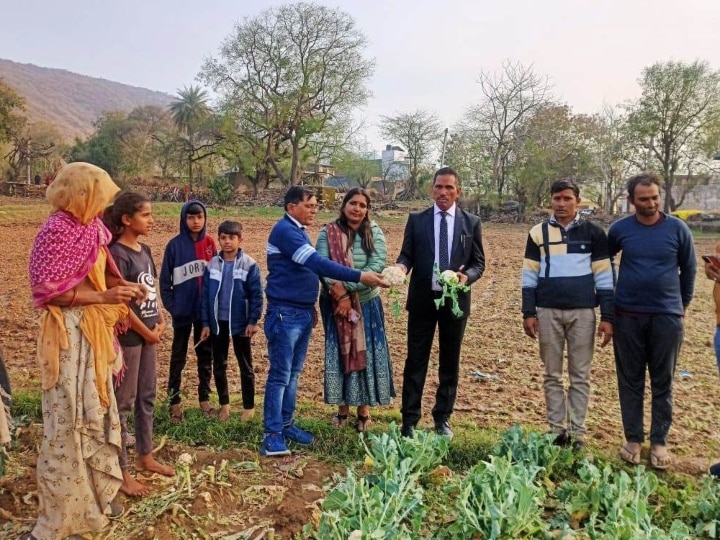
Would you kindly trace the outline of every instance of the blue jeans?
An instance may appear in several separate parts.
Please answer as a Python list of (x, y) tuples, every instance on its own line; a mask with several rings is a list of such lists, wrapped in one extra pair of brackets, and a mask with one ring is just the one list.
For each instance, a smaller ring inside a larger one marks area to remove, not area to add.
[(264, 433), (281, 433), (283, 428), (292, 422), (296, 404), (298, 380), (303, 368), (312, 328), (313, 308), (301, 309), (285, 306), (269, 305), (264, 322), (264, 331), (266, 335), (270, 367), (266, 384), (264, 403)]

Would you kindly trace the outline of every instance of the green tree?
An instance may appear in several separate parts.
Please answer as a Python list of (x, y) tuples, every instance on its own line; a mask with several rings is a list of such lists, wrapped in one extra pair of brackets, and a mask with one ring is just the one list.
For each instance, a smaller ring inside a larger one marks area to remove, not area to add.
[(22, 113), (25, 111), (25, 104), (24, 99), (11, 88), (4, 83), (2, 78), (0, 78), (0, 144), (8, 142), (12, 139), (13, 135), (24, 126), (26, 119)]
[(82, 161), (91, 163), (106, 170), (110, 176), (114, 178), (119, 177), (122, 169), (122, 150), (120, 143), (123, 135), (127, 130), (126, 114), (122, 112), (111, 112), (105, 114), (94, 123), (95, 131), (87, 140), (76, 139), (74, 144), (69, 153), (69, 162)]
[(360, 187), (365, 188), (369, 187), (372, 180), (380, 178), (382, 174), (380, 160), (376, 159), (366, 153), (354, 150), (346, 150), (336, 154), (335, 158), (332, 163), (335, 170), (338, 175), (346, 176), (351, 179), (356, 181)]
[(223, 139), (218, 148), (218, 154), (225, 159), (229, 167), (234, 169), (251, 183), (253, 190), (253, 194), (256, 198), (260, 187), (267, 188), (271, 181), (277, 177), (269, 162), (272, 155), (278, 168), (282, 171), (289, 171), (289, 148), (280, 139), (279, 135), (275, 132), (267, 132), (258, 128), (243, 117), (238, 118), (234, 109), (224, 115), (221, 128)]
[[(221, 45), (218, 57), (207, 60), (199, 77), (220, 94), (227, 108), (234, 108), (255, 131), (262, 132), (270, 150), (267, 161), (280, 179), (291, 185), (299, 183), (301, 176), (301, 155), (313, 136), (325, 130), (329, 123), (345, 115), (356, 106), (364, 103), (369, 95), (366, 84), (374, 68), (374, 62), (363, 57), (366, 40), (351, 17), (342, 11), (315, 4), (303, 2), (269, 9), (257, 16), (236, 25), (233, 32)], [(289, 177), (280, 169), (279, 158), (273, 151), (281, 142), (288, 142), (292, 151)]]
[(183, 142), (168, 111), (156, 106), (135, 107), (129, 114), (120, 111), (107, 113), (96, 122), (94, 133), (85, 140), (76, 139), (75, 143), (70, 152), (70, 160), (91, 162), (105, 169), (116, 179), (149, 176), (159, 173), (166, 177), (170, 170), (179, 171), (184, 161), (185, 154), (180, 154), (184, 149)]
[(426, 177), (421, 174), (430, 164), (434, 153), (437, 149), (441, 134), (440, 123), (435, 115), (426, 111), (418, 110), (414, 112), (405, 112), (399, 113), (394, 116), (381, 116), (380, 132), (384, 138), (400, 146), (407, 152), (407, 160), (409, 167), (409, 177), (408, 184), (405, 194), (406, 199), (418, 196), (421, 180)]
[(152, 106), (142, 106), (134, 109), (126, 116), (124, 129), (120, 132), (118, 142), (121, 153), (121, 163), (120, 168), (122, 175), (130, 177), (143, 177), (150, 176), (164, 171), (161, 164), (165, 162), (167, 149), (161, 142), (163, 133), (171, 132), (177, 140), (177, 131), (174, 126), (169, 112), (162, 107)]
[[(720, 121), (720, 73), (711, 69), (707, 62), (699, 61), (688, 63), (670, 61), (656, 63), (644, 69), (638, 82), (642, 90), (642, 96), (629, 106), (631, 124), (663, 179), (664, 197), (664, 211), (669, 212), (681, 206), (686, 193), (694, 187), (693, 174), (708, 172), (709, 160), (707, 138), (712, 137)], [(688, 180), (678, 184), (676, 177), (681, 171), (685, 173)]]
[(445, 160), (446, 165), (453, 167), (458, 173), (462, 179), (463, 191), (465, 195), (473, 194), (480, 200), (487, 203), (494, 199), (494, 190), (492, 180), (491, 160), (485, 152), (486, 146), (476, 134), (466, 131), (466, 126), (458, 123), (451, 134), (446, 147)]
[(208, 93), (197, 86), (192, 85), (178, 91), (178, 98), (170, 104), (169, 108), (172, 118), (182, 135), (178, 142), (185, 156), (188, 172), (188, 189), (193, 190), (193, 164), (215, 154), (220, 141), (219, 124), (218, 119), (213, 116), (212, 110), (208, 104)]
[[(587, 147), (590, 119), (584, 115), (574, 115), (570, 106), (550, 104), (537, 109), (519, 124), (517, 132), (523, 134), (515, 140), (519, 147), (515, 151), (517, 158), (510, 169), (512, 173), (511, 186), (513, 197), (523, 206), (546, 206), (549, 202), (549, 189), (551, 182), (559, 178), (572, 177), (589, 187), (595, 172), (592, 166)], [(584, 190), (584, 200), (591, 197), (590, 190)]]

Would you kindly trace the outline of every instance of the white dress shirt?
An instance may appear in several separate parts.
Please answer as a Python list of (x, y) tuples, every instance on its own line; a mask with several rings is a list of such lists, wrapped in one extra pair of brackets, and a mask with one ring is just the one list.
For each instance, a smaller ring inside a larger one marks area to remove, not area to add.
[[(434, 262), (439, 268), (439, 237), (440, 225), (442, 217), (441, 214), (442, 210), (434, 203), (434, 237), (435, 245)], [(456, 209), (456, 204), (454, 204), (446, 211), (447, 215), (446, 217), (448, 237), (448, 261), (450, 261), (453, 242), (454, 224)], [(437, 277), (433, 273), (432, 282), (432, 289), (438, 291), (443, 290), (437, 283)]]

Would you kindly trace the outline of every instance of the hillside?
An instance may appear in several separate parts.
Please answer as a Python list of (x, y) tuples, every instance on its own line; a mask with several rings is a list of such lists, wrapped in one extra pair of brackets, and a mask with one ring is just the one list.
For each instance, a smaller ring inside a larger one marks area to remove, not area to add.
[(101, 79), (86, 76), (60, 69), (47, 68), (0, 59), (0, 78), (25, 99), (27, 108), (26, 114), (31, 121), (45, 121), (54, 123), (69, 143), (77, 136), (86, 136), (93, 132), (93, 124), (104, 112), (119, 110), (128, 112), (137, 106), (146, 105), (167, 106), (174, 97), (164, 93)]

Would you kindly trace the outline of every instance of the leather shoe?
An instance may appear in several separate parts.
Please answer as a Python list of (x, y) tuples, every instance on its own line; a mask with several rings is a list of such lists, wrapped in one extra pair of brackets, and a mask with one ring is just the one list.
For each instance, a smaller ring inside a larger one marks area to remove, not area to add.
[(444, 421), (440, 422), (435, 422), (435, 427), (436, 435), (449, 437), (451, 439), (453, 438), (454, 434), (449, 425), (448, 421)]
[(414, 426), (407, 424), (403, 424), (401, 428), (401, 435), (404, 437), (409, 438), (413, 438), (414, 434)]
[(572, 442), (572, 438), (567, 432), (563, 430), (563, 431), (557, 434), (552, 443), (553, 445), (558, 446), (562, 448), (566, 448), (571, 446)]

